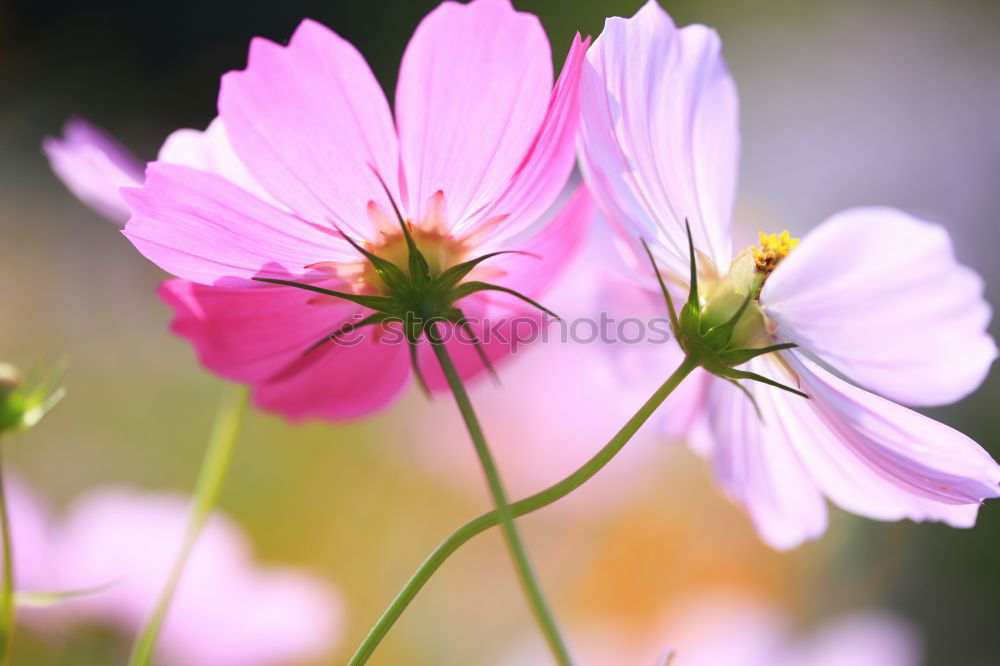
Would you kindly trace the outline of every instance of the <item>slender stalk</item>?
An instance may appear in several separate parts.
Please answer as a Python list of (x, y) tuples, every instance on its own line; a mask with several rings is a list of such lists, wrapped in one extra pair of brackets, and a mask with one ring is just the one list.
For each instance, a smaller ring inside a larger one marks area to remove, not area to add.
[(497, 519), (501, 527), (523, 589), (536, 619), (553, 655), (560, 666), (570, 666), (572, 661), (527, 555), (522, 539), (514, 523), (511, 508), (497, 468), (468, 395), (444, 343), (438, 335), (436, 324), (432, 324), (427, 334), (466, 425), (488, 483), (494, 502)]
[(16, 611), (14, 600), (15, 591), (13, 549), (10, 525), (9, 507), (3, 480), (4, 476), (2, 461), (0, 461), (0, 533), (2, 540), (2, 555), (3, 559), (2, 574), (2, 590), (0, 590), (0, 664), (6, 665), (10, 663), (15, 629)]
[(227, 386), (220, 401), (205, 455), (202, 462), (183, 541), (171, 569), (154, 610), (135, 642), (128, 662), (129, 666), (148, 666), (153, 656), (159, 634), (193, 548), (217, 500), (232, 459), (235, 442), (246, 410), (248, 392), (244, 386)]
[[(577, 470), (559, 482), (540, 492), (514, 503), (510, 507), (513, 516), (518, 517), (543, 508), (573, 492), (600, 471), (624, 446), (679, 384), (697, 367), (697, 363), (688, 357), (682, 363), (603, 448)], [(349, 662), (349, 666), (361, 666), (366, 663), (387, 633), (430, 578), (450, 556), (473, 537), (498, 524), (499, 516), (497, 510), (482, 515), (468, 522), (439, 544), (407, 582), (370, 631)]]

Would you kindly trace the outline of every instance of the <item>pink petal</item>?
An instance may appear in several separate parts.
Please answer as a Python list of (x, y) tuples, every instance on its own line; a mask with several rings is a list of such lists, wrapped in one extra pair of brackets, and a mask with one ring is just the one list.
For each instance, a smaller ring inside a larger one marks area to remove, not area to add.
[(160, 297), (176, 311), (171, 330), (193, 342), (202, 365), (223, 377), (253, 385), (256, 405), (294, 420), (313, 418), (341, 420), (359, 417), (392, 401), (403, 389), (409, 373), (409, 361), (405, 344), (379, 343), (373, 337), (374, 328), (366, 328), (362, 343), (352, 347), (329, 343), (305, 356), (306, 350), (348, 322), (357, 321), (365, 314), (360, 307), (330, 298), (329, 303), (316, 304), (314, 295), (300, 289), (279, 287), (251, 289), (203, 286), (183, 280), (171, 280), (160, 286)]
[[(312, 304), (315, 294), (291, 287), (265, 287), (254, 289), (203, 286), (185, 280), (175, 279), (162, 283), (157, 294), (175, 313), (170, 330), (193, 343), (202, 365), (224, 378), (247, 383), (261, 383), (273, 377), (300, 357), (310, 347), (362, 313), (362, 307), (332, 298), (322, 304)], [(330, 288), (337, 288), (338, 284), (323, 284)]]
[[(492, 229), (494, 237), (508, 238), (532, 224), (547, 210), (565, 185), (575, 160), (575, 139), (579, 116), (579, 83), (589, 39), (582, 42), (578, 33), (568, 54), (560, 76), (552, 93), (547, 113), (529, 151), (501, 195), (485, 212), (478, 216), (480, 221), (472, 226), (482, 229), (483, 222), (497, 215), (505, 215), (504, 224)], [(491, 235), (485, 229), (483, 235)]]
[(685, 219), (690, 221), (695, 246), (708, 255), (718, 269), (728, 269), (732, 249), (729, 236), (739, 148), (737, 93), (721, 54), (721, 44), (715, 32), (698, 24), (679, 30), (655, 0), (650, 0), (632, 19), (608, 18), (603, 32), (589, 51), (581, 85), (580, 157), (585, 178), (602, 208), (614, 223), (625, 226), (624, 237), (634, 245), (636, 235), (653, 241), (668, 270), (685, 276), (688, 263)]
[(123, 187), (133, 187), (142, 184), (142, 163), (111, 137), (82, 120), (72, 120), (63, 127), (63, 138), (47, 137), (42, 144), (54, 172), (80, 200), (111, 221), (122, 224), (129, 218), (129, 211), (119, 191)]
[[(546, 35), (535, 16), (514, 11), (508, 0), (475, 0), (466, 5), (446, 1), (425, 17), (412, 37), (402, 60), (395, 102), (402, 162), (407, 181), (407, 209), (413, 219), (420, 219), (434, 193), (442, 189), (447, 199), (454, 233), (463, 231), (501, 194), (524, 161), (543, 125), (552, 87), (551, 53)], [(560, 131), (537, 165), (542, 173), (552, 168), (553, 182), (568, 175), (569, 160), (565, 155), (566, 135)], [(553, 198), (559, 190), (546, 183), (544, 197)]]
[[(499, 246), (504, 250), (513, 250), (526, 254), (509, 254), (496, 257), (481, 265), (492, 274), (485, 280), (520, 292), (531, 297), (540, 296), (562, 276), (583, 245), (596, 212), (594, 201), (582, 184), (575, 191), (551, 221), (539, 232), (520, 244)], [(492, 250), (491, 246), (478, 251), (482, 253)]]
[(788, 405), (785, 415), (796, 415), (804, 429), (788, 434), (797, 444), (803, 462), (828, 496), (843, 507), (860, 514), (886, 520), (904, 518), (941, 521), (957, 527), (972, 526), (979, 504), (984, 499), (1000, 496), (1000, 466), (974, 441), (948, 426), (843, 381), (802, 355), (794, 352), (785, 356), (801, 381), (801, 389), (813, 396), (808, 404)]
[(383, 342), (373, 337), (368, 329), (358, 345), (351, 347), (328, 345), (315, 352), (318, 358), (295, 375), (279, 381), (271, 381), (255, 386), (253, 396), (254, 404), (260, 408), (279, 413), (291, 421), (303, 421), (309, 419), (340, 421), (359, 418), (388, 405), (398, 399), (406, 387), (411, 372), (407, 346), (400, 335), (394, 342)]
[[(728, 494), (747, 509), (762, 539), (774, 548), (789, 549), (821, 535), (827, 527), (827, 513), (824, 499), (796, 451), (795, 441), (785, 427), (785, 423), (796, 415), (796, 410), (809, 409), (805, 399), (755, 382), (744, 382), (744, 386), (753, 393), (762, 412), (759, 417), (750, 400), (740, 390), (721, 379), (713, 379), (708, 393), (708, 420), (713, 440), (710, 456), (717, 480)], [(770, 374), (769, 361), (757, 358), (744, 366), (747, 370)], [(790, 402), (786, 395), (799, 401)]]
[(258, 37), (252, 42), (246, 70), (224, 75), (219, 98), (220, 113), (232, 145), (253, 176), (279, 201), (316, 224), (329, 219), (365, 238), (372, 237), (366, 207), (369, 200), (377, 200), (385, 210), (391, 210), (373, 169), (378, 171), (397, 197), (398, 144), (389, 108), (378, 84), (364, 60), (353, 46), (321, 24), (307, 19), (300, 24), (286, 48)]
[(53, 573), (53, 522), (49, 508), (29, 485), (8, 471), (4, 471), (5, 494), (10, 516), (11, 540), (14, 551), (14, 569), (16, 589), (27, 591), (42, 592), (57, 589), (59, 584)]
[(169, 135), (159, 151), (157, 160), (213, 173), (220, 176), (262, 199), (277, 206), (282, 207), (254, 178), (233, 150), (221, 118), (216, 117), (204, 131), (189, 129), (180, 129)]
[(144, 188), (123, 191), (133, 214), (124, 232), (141, 253), (169, 273), (203, 284), (249, 284), (245, 281), (256, 276), (287, 279), (291, 276), (303, 276), (306, 266), (322, 260), (354, 260), (344, 242), (329, 231), (311, 225), (263, 201), (219, 176), (181, 166), (153, 162), (148, 169)]
[(982, 297), (983, 285), (979, 276), (956, 261), (948, 234), (941, 226), (925, 223), (892, 208), (857, 208), (837, 214), (812, 231), (770, 276), (760, 297), (766, 313), (777, 325), (776, 336), (802, 346), (860, 384), (891, 399), (914, 405), (941, 405), (962, 398), (980, 385), (996, 355), (996, 346), (986, 330), (992, 310)]

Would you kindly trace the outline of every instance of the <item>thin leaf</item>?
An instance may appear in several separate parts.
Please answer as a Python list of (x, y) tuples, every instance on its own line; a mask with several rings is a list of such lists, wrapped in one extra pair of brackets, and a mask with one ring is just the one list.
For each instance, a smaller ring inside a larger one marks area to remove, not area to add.
[(528, 252), (513, 250), (493, 252), (483, 255), (451, 267), (441, 274), (437, 279), (437, 283), (442, 288), (450, 290), (472, 271), (476, 266), (485, 261), (496, 256), (506, 254), (518, 254), (535, 257), (541, 259), (538, 255)]
[(696, 257), (693, 243), (693, 239), (688, 220), (685, 217), (685, 225), (688, 241), (690, 260), (690, 290), (687, 304), (689, 308), (692, 308), (694, 312), (699, 312), (700, 308), (700, 301), (698, 293)]
[(427, 399), (432, 399), (432, 395), (428, 385), (419, 365), (418, 349), (416, 340), (408, 335), (407, 340), (409, 348), (411, 365), (419, 387)]
[(385, 312), (392, 309), (396, 301), (390, 297), (354, 294), (330, 290), (313, 285), (286, 280), (269, 278), (254, 277), (252, 280), (273, 284), (298, 288), (350, 301), (371, 309)]
[(465, 297), (473, 293), (484, 291), (496, 291), (508, 294), (520, 299), (556, 319), (561, 321), (561, 318), (553, 312), (532, 299), (514, 290), (504, 287), (483, 282), (475, 281), (464, 283), (458, 286), (455, 291), (455, 300)]
[(456, 308), (458, 316), (454, 322), (461, 327), (471, 339), (478, 356), (492, 378), (499, 386), (500, 378), (474, 330), (471, 326), (467, 318), (462, 311)]
[(676, 332), (679, 328), (679, 324), (672, 298), (660, 272), (655, 259), (645, 239), (640, 239), (643, 247), (651, 263), (663, 295), (665, 299), (672, 327)]
[(47, 608), (71, 600), (97, 594), (113, 587), (116, 583), (108, 583), (88, 588), (60, 591), (15, 591), (15, 601), (18, 606), (24, 608)]
[(700, 335), (700, 301), (698, 293), (696, 258), (693, 244), (693, 240), (687, 218), (685, 224), (688, 241), (690, 260), (690, 278), (689, 293), (687, 301), (682, 308), (679, 318), (681, 329), (691, 334)]
[(384, 313), (376, 312), (356, 322), (347, 322), (336, 331), (322, 338), (308, 347), (300, 356), (268, 378), (267, 382), (280, 382), (295, 376), (311, 365), (316, 359), (312, 358), (312, 354), (328, 343), (335, 341), (341, 337), (359, 328), (384, 322), (387, 318)]
[(800, 396), (807, 399), (811, 399), (808, 394), (759, 374), (753, 372), (733, 369), (729, 369), (724, 376), (730, 379), (746, 379), (760, 382), (789, 392)]
[(719, 355), (719, 359), (731, 367), (741, 365), (755, 358), (766, 354), (799, 347), (794, 343), (782, 343), (762, 348), (735, 349), (724, 352)]
[(340, 234), (351, 246), (365, 257), (372, 265), (374, 269), (387, 288), (393, 291), (397, 290), (405, 284), (407, 280), (405, 273), (391, 262), (378, 256), (365, 248), (360, 244), (350, 237), (338, 226), (334, 225), (337, 230)]
[(400, 211), (386, 183), (379, 172), (373, 165), (369, 165), (383, 189), (388, 199), (398, 220), (408, 247), (410, 276), (419, 281), (426, 282), (430, 275), (429, 265), (417, 246), (410, 231), (409, 226)]
[(765, 422), (759, 406), (753, 394), (744, 386), (734, 379), (727, 377), (723, 377), (728, 381), (741, 390), (750, 401), (760, 421)]

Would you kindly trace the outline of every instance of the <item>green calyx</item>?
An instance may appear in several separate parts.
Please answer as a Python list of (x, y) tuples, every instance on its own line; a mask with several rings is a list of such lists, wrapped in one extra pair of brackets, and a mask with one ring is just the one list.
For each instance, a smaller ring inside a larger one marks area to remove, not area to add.
[(806, 393), (753, 372), (736, 369), (741, 365), (759, 356), (797, 347), (793, 342), (760, 346), (746, 346), (761, 337), (755, 333), (762, 327), (763, 315), (754, 300), (762, 285), (762, 276), (750, 273), (737, 281), (743, 284), (742, 290), (733, 290), (728, 285), (705, 303), (699, 294), (697, 266), (690, 228), (686, 222), (690, 261), (690, 285), (688, 297), (678, 313), (652, 253), (643, 239), (642, 244), (653, 267), (669, 312), (671, 326), (678, 343), (687, 356), (707, 371), (734, 384), (749, 397), (760, 416), (760, 412), (751, 393), (738, 380), (757, 381), (808, 398)]
[(57, 385), (63, 373), (65, 364), (61, 364), (36, 382), (30, 377), (26, 381), (17, 368), (9, 363), (0, 363), (0, 433), (9, 432), (17, 432), (29, 429), (38, 423), (44, 415), (54, 407), (64, 396), (65, 390)]
[[(257, 281), (303, 289), (352, 302), (375, 311), (359, 321), (348, 323), (317, 342), (304, 353), (305, 357), (330, 342), (366, 326), (400, 324), (410, 349), (411, 363), (421, 388), (429, 394), (417, 361), (417, 344), (424, 335), (433, 343), (442, 342), (436, 323), (449, 322), (460, 328), (465, 338), (473, 344), (481, 361), (495, 379), (496, 373), (469, 320), (457, 304), (459, 300), (476, 293), (490, 291), (503, 293), (516, 297), (550, 316), (559, 319), (557, 315), (532, 299), (512, 289), (485, 282), (464, 280), (479, 264), (502, 254), (529, 254), (517, 251), (499, 251), (488, 253), (455, 265), (438, 267), (429, 262), (415, 240), (411, 229), (383, 182), (406, 244), (405, 265), (401, 266), (369, 250), (338, 228), (338, 232), (364, 259), (382, 284), (378, 294), (362, 294), (330, 290), (311, 284), (282, 279), (252, 278)], [(302, 364), (304, 357), (278, 375), (284, 375)]]

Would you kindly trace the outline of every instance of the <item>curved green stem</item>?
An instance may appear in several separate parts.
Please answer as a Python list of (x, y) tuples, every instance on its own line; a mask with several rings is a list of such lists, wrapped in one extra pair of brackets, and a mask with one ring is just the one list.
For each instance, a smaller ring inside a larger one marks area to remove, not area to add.
[(553, 655), (560, 666), (568, 666), (572, 664), (569, 654), (527, 555), (522, 539), (514, 523), (511, 508), (497, 468), (468, 395), (444, 343), (438, 335), (436, 324), (432, 324), (428, 331), (428, 337), (466, 425), (488, 483), (494, 501), (496, 518), (501, 527), (523, 589), (536, 619)]
[(6, 665), (10, 663), (15, 627), (16, 616), (13, 550), (10, 525), (9, 508), (3, 480), (5, 474), (0, 461), (0, 538), (2, 538), (2, 590), (0, 590), (0, 664)]
[(159, 634), (193, 548), (217, 500), (232, 459), (235, 442), (246, 410), (248, 393), (246, 387), (231, 385), (226, 387), (219, 405), (206, 451), (202, 463), (184, 538), (154, 610), (135, 642), (128, 662), (128, 666), (148, 666), (153, 656)]
[[(510, 505), (511, 512), (515, 517), (524, 515), (545, 507), (573, 492), (600, 471), (623, 447), (689, 373), (699, 365), (690, 358), (686, 358), (682, 363), (603, 448), (582, 466), (561, 481), (542, 491)], [(366, 663), (384, 637), (426, 583), (447, 559), (464, 544), (477, 535), (499, 523), (498, 511), (493, 511), (482, 515), (468, 522), (439, 544), (407, 582), (370, 631), (349, 662), (349, 666), (360, 666)]]

